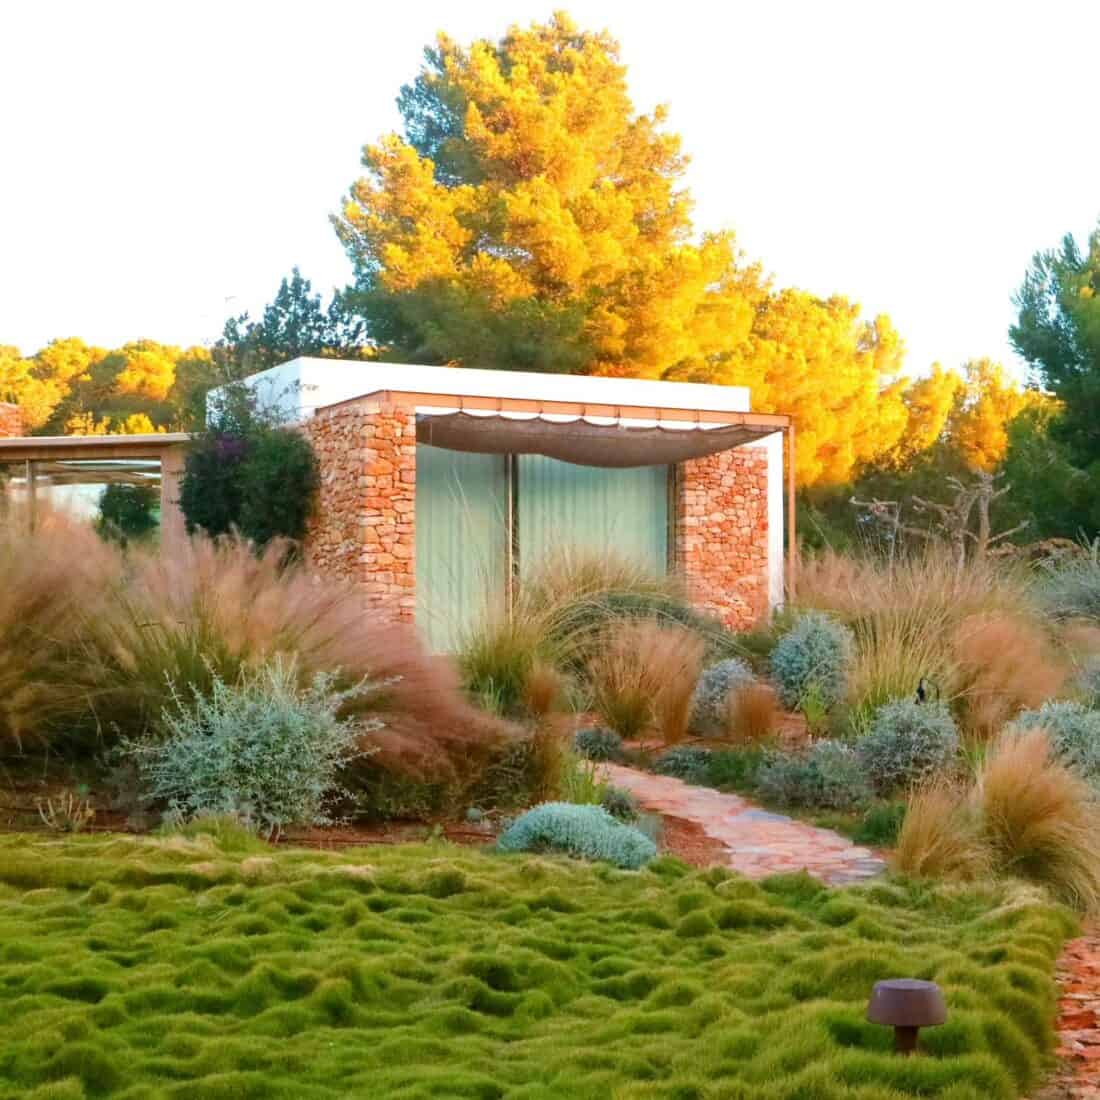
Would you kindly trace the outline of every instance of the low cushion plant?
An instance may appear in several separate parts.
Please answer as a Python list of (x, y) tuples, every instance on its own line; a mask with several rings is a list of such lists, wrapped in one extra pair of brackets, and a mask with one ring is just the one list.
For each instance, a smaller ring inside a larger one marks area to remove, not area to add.
[(959, 743), (957, 727), (948, 707), (938, 700), (921, 703), (910, 700), (895, 700), (879, 708), (874, 714), (867, 734), (858, 740), (857, 751), (868, 781), (877, 793), (885, 796), (932, 778), (950, 767), (956, 757)]
[[(345, 852), (292, 849), (228, 850), (212, 836), (139, 838), (92, 834), (70, 838), (0, 835), (0, 1096), (14, 1100), (74, 1100), (81, 1097), (268, 1097), (280, 1100), (338, 1100), (349, 1097), (647, 1100), (698, 1097), (732, 1100), (1009, 1100), (1034, 1093), (1053, 1046), (1056, 958), (1074, 924), (1065, 911), (1011, 888), (883, 882), (853, 890), (830, 890), (802, 874), (753, 883), (720, 868), (698, 871), (663, 857), (635, 874), (578, 861), (507, 859), (446, 845), (385, 845)], [(947, 1024), (921, 1032), (922, 1058), (895, 1058), (891, 1031), (865, 1021), (867, 999), (874, 981), (901, 974), (939, 982), (951, 1009)]]
[(612, 761), (621, 758), (623, 750), (623, 742), (619, 734), (612, 730), (600, 727), (592, 727), (579, 730), (574, 736), (574, 751), (592, 761)]
[(1048, 734), (1053, 749), (1058, 758), (1072, 767), (1095, 786), (1100, 786), (1100, 711), (1073, 701), (1048, 701), (1036, 709), (1021, 712), (1008, 728), (1016, 733), (1034, 729), (1042, 729)]
[(606, 861), (624, 869), (637, 869), (656, 856), (656, 848), (652, 841), (638, 830), (621, 822), (600, 806), (550, 802), (533, 808), (516, 819), (498, 839), (497, 846), (501, 852), (558, 851), (590, 860)]
[(756, 680), (747, 663), (738, 658), (731, 657), (710, 666), (704, 670), (698, 681), (693, 694), (690, 727), (693, 732), (702, 736), (721, 732), (725, 724), (729, 699), (732, 693)]
[(836, 810), (853, 810), (867, 803), (871, 794), (858, 756), (850, 746), (834, 740), (820, 740), (804, 753), (793, 754), (774, 752), (768, 755), (756, 773), (756, 786), (761, 796), (768, 800), (785, 805)]
[(814, 695), (827, 709), (842, 701), (846, 693), (854, 646), (852, 632), (847, 626), (820, 612), (810, 611), (800, 616), (792, 628), (779, 639), (772, 653), (771, 665), (783, 704), (789, 708), (798, 708), (807, 696)]

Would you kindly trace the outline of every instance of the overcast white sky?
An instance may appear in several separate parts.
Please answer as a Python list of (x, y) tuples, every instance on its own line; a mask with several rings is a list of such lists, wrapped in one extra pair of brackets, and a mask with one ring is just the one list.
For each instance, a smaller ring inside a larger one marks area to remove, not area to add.
[[(850, 295), (869, 313), (888, 311), (907, 341), (911, 371), (985, 354), (1011, 361), (1006, 332), (1012, 317), (1011, 297), (1035, 249), (1054, 245), (1067, 230), (1084, 236), (1100, 215), (1096, 48), (1100, 35), (1098, 0), (1014, 3), (815, 0), (653, 4), (612, 0), (577, 0), (565, 6), (582, 26), (609, 28), (622, 43), (637, 106), (664, 101), (690, 155), (697, 228), (729, 227), (782, 284)], [(358, 172), (359, 147), (399, 124), (393, 97), (418, 70), (422, 49), (440, 28), (461, 40), (501, 34), (510, 22), (546, 18), (553, 3), (417, 0), (383, 4), (339, 2), (59, 2), (11, 0), (0, 7), (0, 340), (33, 351), (52, 337), (75, 335), (106, 346), (145, 336), (177, 344), (211, 342), (229, 312), (262, 307), (294, 263), (324, 291), (345, 283), (351, 271), (326, 219)]]

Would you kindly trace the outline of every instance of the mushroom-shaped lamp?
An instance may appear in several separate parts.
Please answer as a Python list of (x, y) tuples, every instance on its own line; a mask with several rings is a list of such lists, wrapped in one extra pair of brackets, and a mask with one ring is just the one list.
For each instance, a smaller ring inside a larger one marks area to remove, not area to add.
[(895, 1028), (895, 1052), (902, 1055), (911, 1055), (916, 1049), (919, 1028), (943, 1024), (947, 1018), (946, 1004), (941, 990), (935, 983), (912, 979), (892, 979), (878, 982), (874, 985), (866, 1017), (871, 1022)]

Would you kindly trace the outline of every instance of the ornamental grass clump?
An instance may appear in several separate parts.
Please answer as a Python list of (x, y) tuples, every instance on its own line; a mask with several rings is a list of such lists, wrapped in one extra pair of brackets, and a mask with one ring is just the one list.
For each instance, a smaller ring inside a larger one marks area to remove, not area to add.
[(1096, 793), (1072, 768), (1059, 761), (1044, 729), (1007, 731), (988, 752), (970, 790), (941, 781), (917, 790), (911, 797), (899, 838), (895, 861), (898, 870), (916, 877), (950, 877), (971, 879), (994, 876), (1022, 879), (1046, 889), (1053, 898), (1090, 913), (1100, 908), (1100, 829)]
[(728, 696), (726, 701), (724, 730), (726, 739), (740, 744), (753, 745), (768, 741), (775, 735), (780, 719), (780, 712), (775, 690), (768, 684), (754, 682), (743, 686)]
[(71, 733), (72, 724), (87, 712), (86, 693), (73, 667), (74, 654), (79, 650), (81, 622), (101, 614), (103, 597), (123, 571), (123, 560), (116, 548), (103, 543), (90, 528), (39, 508), (34, 531), (24, 511), (9, 505), (9, 511), (0, 513), (0, 743), (7, 747), (47, 742), (56, 735)]
[(556, 851), (589, 860), (609, 862), (621, 868), (632, 870), (642, 867), (656, 856), (656, 848), (652, 841), (638, 830), (621, 822), (600, 806), (553, 802), (538, 806), (520, 816), (498, 839), (497, 846), (501, 852)]
[(1048, 615), (1055, 619), (1064, 621), (1078, 619), (1100, 621), (1100, 545), (1092, 544), (1089, 554), (1048, 565), (1036, 587), (1039, 604)]
[(698, 636), (678, 625), (665, 625), (654, 619), (621, 622), (608, 629), (599, 652), (588, 665), (594, 709), (609, 727), (627, 740), (654, 731), (667, 742), (674, 743), (686, 737), (691, 713), (693, 691), (698, 679), (705, 645)]
[(370, 697), (378, 685), (363, 683), (342, 691), (335, 689), (333, 675), (318, 674), (304, 690), (293, 663), (277, 659), (259, 669), (245, 671), (231, 686), (214, 674), (209, 695), (193, 689), (190, 696), (174, 695), (172, 705), (164, 710), (158, 737), (120, 742), (121, 753), (135, 762), (149, 803), (165, 806), (168, 819), (182, 821), (209, 815), (228, 815), (264, 833), (277, 834), (288, 826), (332, 824), (330, 809), (334, 800), (349, 793), (340, 787), (341, 773), (350, 761), (365, 754), (364, 739), (382, 727), (380, 722), (339, 717), (349, 699)]
[(492, 757), (520, 737), (518, 729), (487, 714), (465, 700), (450, 664), (428, 655), (411, 627), (365, 609), (353, 588), (333, 580), (319, 580), (298, 563), (287, 564), (285, 548), (273, 541), (260, 553), (240, 539), (195, 536), (169, 556), (139, 552), (92, 612), (82, 616), (79, 649), (70, 669), (85, 694), (89, 718), (104, 736), (138, 737), (154, 729), (174, 694), (211, 696), (215, 680), (235, 685), (242, 675), (282, 656), (291, 661), (304, 688), (319, 674), (337, 675), (336, 689), (348, 688), (367, 679), (379, 686), (376, 692), (345, 700), (346, 712), (383, 720), (385, 726), (370, 743), (375, 752), (356, 766), (451, 785), (470, 781)]
[(1002, 874), (1027, 879), (1045, 886), (1055, 898), (1090, 913), (1100, 907), (1100, 833), (1096, 795), (1084, 780), (1056, 758), (1049, 735), (1041, 728), (1002, 738), (979, 772), (974, 792), (980, 839), (989, 851), (994, 869)]
[(778, 684), (781, 701), (788, 708), (797, 708), (811, 694), (819, 698), (827, 709), (845, 699), (853, 652), (853, 638), (851, 630), (842, 623), (820, 612), (807, 612), (798, 619), (793, 628), (780, 638), (771, 656), (772, 670)]
[(950, 878), (970, 881), (984, 878), (991, 873), (991, 858), (986, 846), (981, 843), (974, 817), (974, 808), (963, 787), (941, 778), (914, 791), (910, 796), (898, 836), (893, 858), (893, 866), (903, 874), (922, 879)]
[(952, 640), (956, 667), (956, 693), (962, 724), (973, 737), (987, 741), (1022, 709), (1035, 707), (1060, 693), (1068, 677), (1069, 665), (1057, 651), (1048, 629), (1033, 616), (1005, 610), (974, 614), (964, 618), (955, 629)]
[(695, 686), (691, 702), (690, 731), (700, 736), (723, 734), (727, 723), (729, 705), (732, 694), (757, 681), (747, 663), (735, 656), (718, 662), (704, 669)]
[(764, 799), (783, 805), (844, 811), (857, 808), (870, 801), (871, 794), (858, 756), (850, 746), (834, 740), (817, 741), (807, 752), (798, 754), (770, 753), (757, 770), (755, 780), (756, 789)]
[(959, 744), (957, 728), (949, 708), (940, 701), (917, 702), (904, 699), (886, 704), (875, 713), (868, 733), (859, 739), (856, 750), (866, 778), (877, 794), (887, 796), (900, 789), (923, 783), (948, 770), (954, 764)]

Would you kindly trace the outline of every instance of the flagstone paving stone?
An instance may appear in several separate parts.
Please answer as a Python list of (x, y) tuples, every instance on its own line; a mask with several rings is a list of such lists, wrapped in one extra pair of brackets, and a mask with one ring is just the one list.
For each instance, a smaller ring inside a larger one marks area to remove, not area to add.
[(804, 870), (832, 886), (864, 881), (885, 870), (885, 861), (865, 847), (858, 846), (838, 834), (761, 808), (743, 797), (693, 785), (673, 777), (655, 775), (619, 765), (605, 764), (602, 769), (610, 782), (633, 793), (644, 809), (692, 822), (724, 848), (723, 864), (752, 878)]

